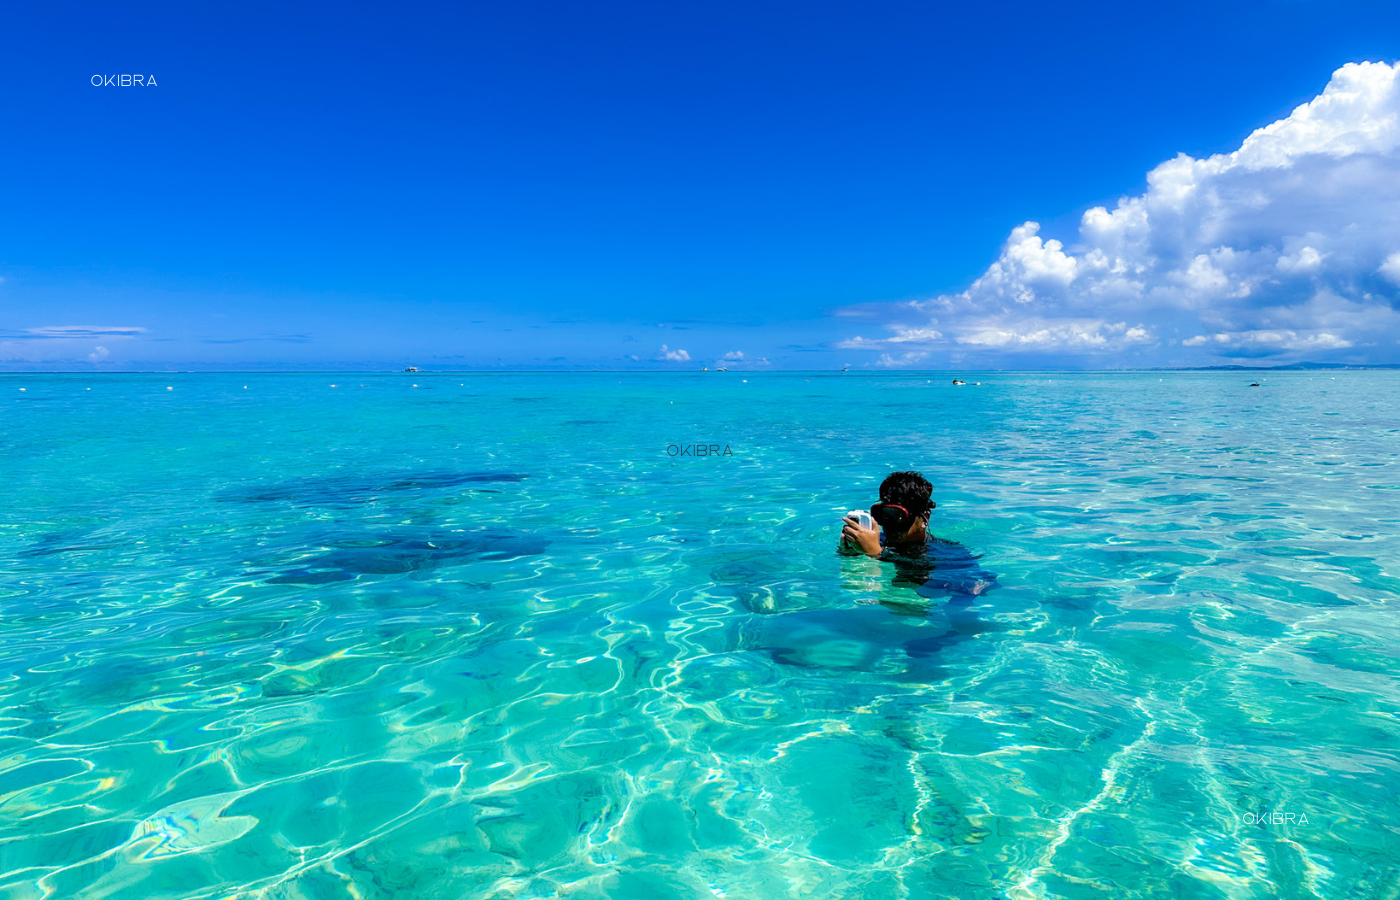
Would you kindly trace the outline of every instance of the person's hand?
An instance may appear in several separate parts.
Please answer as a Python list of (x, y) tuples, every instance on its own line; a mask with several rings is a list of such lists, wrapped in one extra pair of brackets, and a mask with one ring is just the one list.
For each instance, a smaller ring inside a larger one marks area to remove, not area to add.
[(844, 526), (842, 532), (842, 539), (858, 548), (867, 555), (873, 557), (878, 557), (882, 551), (879, 538), (880, 534), (878, 526), (872, 529), (866, 529), (860, 526), (859, 521), (852, 517), (843, 518)]

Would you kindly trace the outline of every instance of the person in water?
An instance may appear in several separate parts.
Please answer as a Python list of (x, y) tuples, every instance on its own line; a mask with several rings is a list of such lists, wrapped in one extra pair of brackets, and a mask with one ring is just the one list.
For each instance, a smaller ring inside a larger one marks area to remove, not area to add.
[(932, 484), (916, 470), (891, 473), (882, 483), (879, 490), (880, 501), (869, 509), (877, 527), (866, 530), (857, 519), (848, 516), (843, 519), (842, 546), (844, 552), (862, 552), (867, 556), (893, 562), (896, 568), (895, 582), (913, 585), (923, 594), (942, 590), (966, 596), (979, 596), (996, 585), (996, 576), (978, 566), (977, 557), (960, 544), (935, 537), (928, 530), (931, 514), (938, 504), (932, 499)]

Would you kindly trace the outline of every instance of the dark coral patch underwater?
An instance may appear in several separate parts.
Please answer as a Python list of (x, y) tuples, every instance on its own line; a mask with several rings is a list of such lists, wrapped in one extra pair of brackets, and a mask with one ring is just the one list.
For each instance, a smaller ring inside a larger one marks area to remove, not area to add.
[(267, 581), (273, 584), (319, 584), (350, 580), (362, 576), (388, 576), (414, 573), (477, 561), (504, 561), (543, 553), (551, 541), (527, 534), (502, 530), (484, 530), (473, 532), (451, 532), (399, 534), (387, 533), (359, 537), (332, 539), (321, 544), (329, 549), (322, 554), (301, 560), (301, 566), (285, 570)]
[(298, 506), (331, 506), (354, 505), (370, 502), (383, 495), (419, 490), (430, 490), (498, 483), (516, 483), (526, 479), (527, 475), (499, 472), (464, 472), (434, 470), (426, 471), (333, 476), (298, 479), (276, 484), (230, 489), (216, 496), (219, 501), (245, 503), (288, 502)]

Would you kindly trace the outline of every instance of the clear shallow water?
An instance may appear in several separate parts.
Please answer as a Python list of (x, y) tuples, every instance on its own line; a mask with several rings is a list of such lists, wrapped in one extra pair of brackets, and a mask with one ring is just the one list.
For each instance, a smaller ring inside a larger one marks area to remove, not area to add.
[[(0, 439), (6, 496), (0, 526), (0, 890), (4, 898), (914, 897), (1392, 897), (1400, 877), (1400, 539), (1400, 373), (1277, 374), (1253, 390), (1245, 373), (993, 375), (956, 389), (945, 375), (236, 375), (29, 376), (0, 378)], [(868, 504), (887, 471), (919, 467), (937, 486), (933, 531), (972, 548), (1001, 585), (966, 608), (895, 582), (891, 565), (834, 554), (839, 512)], [(668, 444), (728, 444), (731, 457), (669, 457)]]

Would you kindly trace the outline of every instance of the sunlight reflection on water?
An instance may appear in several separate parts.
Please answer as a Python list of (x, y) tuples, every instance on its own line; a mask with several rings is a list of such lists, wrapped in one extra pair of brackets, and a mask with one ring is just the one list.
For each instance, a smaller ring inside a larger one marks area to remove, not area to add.
[[(1397, 551), (1400, 373), (1276, 374), (1259, 390), (1237, 373), (986, 375), (965, 388), (915, 375), (494, 375), (333, 378), (318, 375), (26, 376), (4, 414), (9, 500), (1, 523), (0, 894), (6, 897), (937, 897), (1376, 896), (1400, 868), (1400, 840), (1374, 820), (1397, 799)], [(969, 604), (901, 581), (889, 564), (834, 553), (840, 512), (870, 503), (883, 475), (916, 466), (936, 483), (935, 532), (970, 547), (1000, 585)], [(733, 456), (673, 458), (669, 444), (728, 444)], [(1274, 825), (1272, 811), (1307, 815)]]

